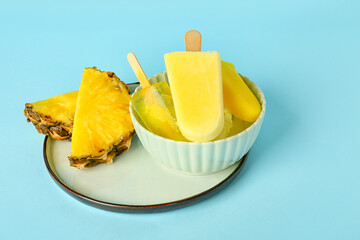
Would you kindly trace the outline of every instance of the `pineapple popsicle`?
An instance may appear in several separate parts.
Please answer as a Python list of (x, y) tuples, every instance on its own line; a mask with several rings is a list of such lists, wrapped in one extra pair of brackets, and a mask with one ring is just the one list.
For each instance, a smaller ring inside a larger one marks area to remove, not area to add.
[(170, 90), (168, 85), (166, 81), (160, 82), (150, 86), (150, 87), (143, 89), (132, 96), (131, 101), (133, 108), (139, 117), (143, 125), (150, 131), (154, 133), (163, 137), (178, 141), (187, 141), (182, 135), (176, 123), (175, 113), (171, 95)]
[(131, 102), (132, 106), (144, 127), (153, 133), (163, 137), (178, 141), (187, 141), (181, 133), (177, 125), (176, 121), (174, 108), (170, 89), (167, 82), (159, 82), (151, 85), (147, 78), (138, 61), (133, 53), (128, 53), (128, 60), (136, 75), (140, 82), (142, 89), (136, 93), (131, 98)]
[(179, 128), (184, 137), (191, 141), (198, 142), (204, 142), (212, 140), (218, 136), (224, 127), (224, 111), (221, 72), (220, 56), (219, 52), (214, 51), (212, 52), (174, 52), (165, 54), (164, 58), (172, 94), (173, 98), (174, 106)]
[(228, 62), (222, 61), (221, 60), (223, 88), (224, 105), (232, 114), (238, 118), (248, 122), (254, 122), (259, 117), (261, 110), (261, 106), (259, 102), (255, 96), (248, 87), (240, 76), (235, 69), (234, 65)]

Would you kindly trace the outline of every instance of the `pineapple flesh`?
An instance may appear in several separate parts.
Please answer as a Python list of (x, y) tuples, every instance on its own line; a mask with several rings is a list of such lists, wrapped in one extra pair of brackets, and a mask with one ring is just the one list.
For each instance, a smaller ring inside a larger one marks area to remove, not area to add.
[(100, 71), (95, 68), (86, 68), (83, 73), (82, 81), (80, 86), (75, 115), (71, 146), (70, 165), (79, 168), (87, 168), (92, 167), (100, 163), (112, 163), (113, 158), (130, 147), (131, 140), (135, 133), (132, 123), (129, 111), (129, 104), (130, 98), (129, 89), (113, 72), (104, 72)]
[(32, 122), (35, 126), (39, 133), (47, 135), (57, 140), (65, 140), (70, 138), (72, 134), (74, 116), (76, 107), (76, 103), (78, 95), (78, 91), (75, 91), (55, 96), (44, 100), (32, 103), (26, 103), (24, 113), (27, 118), (27, 122)]

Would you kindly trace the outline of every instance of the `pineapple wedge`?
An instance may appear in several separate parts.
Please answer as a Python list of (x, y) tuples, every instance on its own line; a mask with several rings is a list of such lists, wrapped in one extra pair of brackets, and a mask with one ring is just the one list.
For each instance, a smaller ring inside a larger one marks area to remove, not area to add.
[(26, 103), (24, 113), (27, 118), (27, 122), (32, 122), (35, 126), (39, 133), (51, 136), (53, 139), (60, 140), (65, 140), (70, 138), (72, 134), (73, 122), (76, 107), (76, 103), (78, 95), (78, 91), (75, 91), (55, 96), (44, 100), (32, 103)]
[(128, 149), (130, 146), (132, 138), (135, 134), (129, 111), (129, 106), (130, 96), (128, 87), (112, 72), (104, 72), (100, 71), (95, 68), (86, 68), (83, 73), (82, 81), (80, 86), (75, 115), (71, 147), (70, 165), (79, 168), (87, 168), (92, 167), (100, 163), (112, 163), (112, 159), (117, 155)]

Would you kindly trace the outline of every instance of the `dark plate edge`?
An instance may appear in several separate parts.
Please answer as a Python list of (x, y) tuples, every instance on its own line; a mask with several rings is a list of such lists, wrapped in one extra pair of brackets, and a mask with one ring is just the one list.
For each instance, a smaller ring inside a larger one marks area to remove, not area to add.
[[(43, 153), (44, 161), (48, 171), (52, 178), (55, 183), (64, 191), (68, 194), (81, 202), (94, 207), (109, 211), (127, 213), (152, 213), (169, 211), (181, 208), (195, 204), (208, 198), (216, 194), (222, 190), (232, 182), (237, 176), (244, 165), (248, 157), (249, 153), (248, 151), (240, 160), (240, 163), (232, 173), (222, 181), (216, 185), (209, 189), (205, 191), (190, 197), (180, 200), (166, 203), (151, 205), (127, 205), (111, 203), (98, 200), (88, 197), (72, 189), (62, 182), (54, 172), (50, 166), (46, 153), (46, 151), (48, 136), (45, 136), (43, 147)], [(139, 84), (137, 83), (131, 83), (127, 85), (134, 84)]]

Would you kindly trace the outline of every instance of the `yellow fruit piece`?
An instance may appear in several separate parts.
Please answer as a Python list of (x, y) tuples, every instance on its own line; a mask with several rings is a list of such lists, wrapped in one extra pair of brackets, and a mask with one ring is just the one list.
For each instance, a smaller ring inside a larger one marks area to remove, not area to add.
[(24, 112), (27, 120), (32, 122), (35, 126), (39, 133), (45, 134), (50, 136), (55, 139), (59, 140), (63, 140), (71, 138), (74, 117), (76, 106), (78, 91), (74, 91), (49, 98), (45, 100), (39, 101), (32, 103), (26, 103)]
[(215, 52), (176, 52), (165, 54), (165, 62), (176, 114), (178, 125), (184, 137), (191, 141), (200, 142), (204, 142), (212, 140), (220, 134), (224, 126), (224, 109), (221, 76), (220, 53)]
[(228, 62), (223, 61), (221, 62), (222, 72), (223, 91), (224, 101), (224, 106), (229, 109), (232, 114), (241, 119), (248, 122), (254, 122), (259, 117), (261, 110), (261, 105), (256, 97), (248, 87), (240, 76), (235, 69), (234, 65)]
[(170, 89), (166, 81), (162, 81), (164, 82), (159, 82), (139, 91), (131, 97), (132, 108), (134, 109), (143, 126), (153, 133), (163, 137), (178, 141), (187, 141), (182, 135), (177, 125), (176, 121), (174, 108)]
[(230, 137), (242, 132), (252, 125), (254, 123), (252, 123), (239, 119), (232, 115), (232, 127), (229, 132), (228, 137)]
[(132, 136), (134, 135), (134, 129), (130, 118), (129, 107), (130, 96), (128, 87), (113, 73), (100, 71), (95, 68), (86, 68), (83, 73), (82, 81), (80, 86), (76, 109), (71, 147), (71, 155), (69, 158), (71, 165), (80, 168), (84, 168), (91, 167), (99, 163), (111, 163), (114, 156), (129, 148)]
[(222, 131), (221, 132), (214, 140), (219, 140), (224, 139), (230, 136), (230, 130), (232, 129), (233, 125), (233, 116), (228, 109), (224, 108), (224, 126)]

